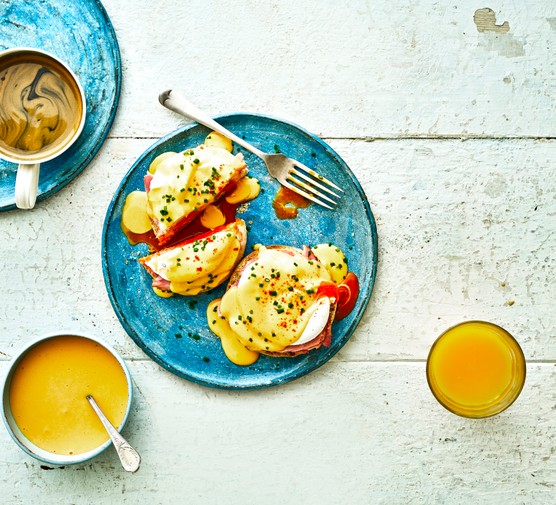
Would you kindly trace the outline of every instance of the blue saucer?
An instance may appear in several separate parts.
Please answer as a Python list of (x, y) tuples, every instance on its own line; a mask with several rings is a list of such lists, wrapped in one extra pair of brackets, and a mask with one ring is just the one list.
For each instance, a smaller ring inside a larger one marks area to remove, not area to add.
[[(2, 0), (0, 4), (0, 50), (16, 47), (34, 47), (43, 49), (55, 55), (70, 66), (79, 79), (84, 89), (87, 103), (87, 116), (85, 126), (79, 138), (64, 154), (41, 166), (37, 201), (43, 200), (58, 191), (85, 169), (102, 145), (112, 124), (119, 99), (121, 82), (121, 68), (119, 48), (113, 28), (106, 12), (100, 2), (95, 0), (50, 0), (34, 1)], [(0, 160), (0, 211), (15, 209), (15, 179), (18, 165)]]
[(264, 151), (273, 153), (276, 149), (316, 170), (345, 190), (341, 203), (336, 210), (328, 210), (314, 204), (305, 209), (300, 209), (298, 217), (292, 220), (278, 220), (271, 205), (280, 184), (269, 176), (262, 160), (242, 149), (250, 174), (261, 181), (261, 193), (239, 217), (245, 220), (249, 228), (246, 252), (250, 252), (254, 244), (284, 244), (300, 248), (305, 244), (311, 246), (321, 243), (333, 243), (345, 252), (349, 267), (359, 278), (361, 291), (353, 312), (344, 319), (334, 324), (332, 345), (295, 358), (276, 358), (261, 355), (256, 363), (247, 367), (234, 366), (224, 355), (219, 340), (207, 327), (206, 308), (211, 300), (222, 296), (226, 284), (210, 292), (191, 297), (175, 296), (163, 300), (151, 290), (151, 278), (136, 260), (149, 252), (146, 244), (131, 246), (120, 228), (122, 209), (127, 195), (134, 190), (143, 190), (143, 178), (152, 160), (162, 152), (179, 151), (201, 144), (210, 130), (195, 124), (181, 128), (155, 143), (136, 162), (124, 178), (108, 209), (103, 230), (102, 263), (105, 282), (112, 305), (125, 330), (142, 350), (155, 361), (176, 375), (206, 386), (237, 389), (255, 389), (282, 384), (307, 374), (325, 363), (340, 350), (354, 332), (370, 299), (377, 267), (377, 238), (375, 221), (362, 188), (344, 161), (323, 141), (294, 124), (265, 116), (250, 114), (234, 114), (216, 118), (222, 125)]

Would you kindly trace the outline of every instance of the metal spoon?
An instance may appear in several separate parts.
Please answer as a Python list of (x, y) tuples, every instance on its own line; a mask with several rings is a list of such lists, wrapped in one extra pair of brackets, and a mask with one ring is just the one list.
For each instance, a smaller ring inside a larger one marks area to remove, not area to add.
[(87, 395), (87, 399), (108, 433), (119, 457), (123, 467), (126, 471), (134, 473), (139, 469), (141, 461), (140, 455), (137, 452), (123, 437), (110, 422), (91, 395)]

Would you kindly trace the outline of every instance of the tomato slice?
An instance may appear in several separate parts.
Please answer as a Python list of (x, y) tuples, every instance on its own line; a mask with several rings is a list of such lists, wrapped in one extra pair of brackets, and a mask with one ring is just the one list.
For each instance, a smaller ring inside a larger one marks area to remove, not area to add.
[(338, 290), (338, 286), (332, 282), (328, 281), (322, 281), (317, 290), (318, 297), (327, 297), (338, 301), (339, 295)]
[(359, 293), (359, 284), (357, 276), (353, 272), (349, 272), (343, 282), (343, 283), (338, 286), (338, 304), (335, 317), (335, 320), (340, 320), (346, 317), (353, 309), (356, 303)]

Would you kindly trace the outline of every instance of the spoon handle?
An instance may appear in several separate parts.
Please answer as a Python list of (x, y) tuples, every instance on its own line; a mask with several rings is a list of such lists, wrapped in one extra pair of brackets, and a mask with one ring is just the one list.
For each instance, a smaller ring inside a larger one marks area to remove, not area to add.
[(119, 457), (123, 467), (126, 471), (134, 473), (139, 469), (141, 461), (140, 455), (137, 452), (117, 430), (110, 422), (91, 395), (87, 395), (87, 399), (96, 413), (109, 435)]

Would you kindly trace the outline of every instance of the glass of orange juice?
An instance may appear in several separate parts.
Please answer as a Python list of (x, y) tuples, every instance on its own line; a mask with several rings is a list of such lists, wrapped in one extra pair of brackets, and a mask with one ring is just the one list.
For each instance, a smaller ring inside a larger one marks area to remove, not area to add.
[(426, 371), (428, 383), (434, 396), (446, 409), (460, 416), (472, 418), (482, 418), (496, 415), (510, 406), (519, 395), (525, 382), (526, 368), (524, 355), (517, 341), (504, 329), (492, 323), (481, 321), (467, 321), (452, 327), (445, 331), (434, 343), (429, 353)]

